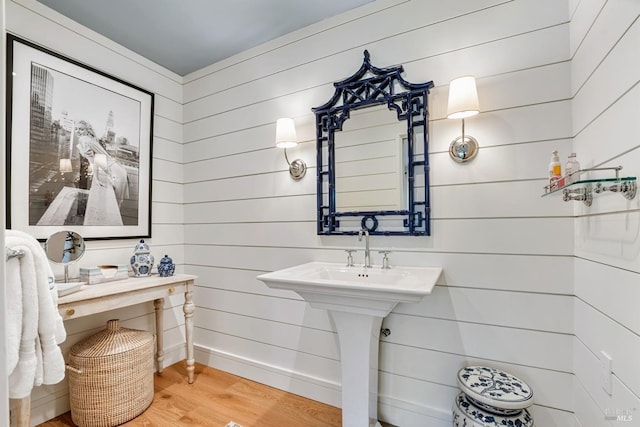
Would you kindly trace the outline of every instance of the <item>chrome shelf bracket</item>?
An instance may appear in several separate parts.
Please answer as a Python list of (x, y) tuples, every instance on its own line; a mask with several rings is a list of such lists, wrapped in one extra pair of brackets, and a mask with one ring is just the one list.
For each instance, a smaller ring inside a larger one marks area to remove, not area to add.
[(605, 185), (602, 183), (598, 183), (595, 185), (594, 192), (598, 194), (608, 191), (610, 192), (621, 193), (626, 199), (631, 200), (636, 197), (637, 190), (637, 186), (636, 181), (620, 181), (622, 182), (617, 182), (610, 185)]
[(563, 201), (581, 201), (587, 206), (591, 206), (593, 201), (592, 184), (585, 184), (583, 187), (573, 188), (572, 189), (568, 188), (563, 189)]

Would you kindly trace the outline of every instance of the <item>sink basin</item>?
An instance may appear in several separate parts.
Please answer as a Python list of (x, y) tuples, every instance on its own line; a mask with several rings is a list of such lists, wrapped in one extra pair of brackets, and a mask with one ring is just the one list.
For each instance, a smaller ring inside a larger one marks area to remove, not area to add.
[(430, 294), (442, 272), (442, 268), (430, 267), (394, 267), (383, 269), (379, 267), (366, 268), (359, 266), (347, 267), (343, 264), (322, 262), (312, 262), (257, 276), (257, 278), (272, 288), (293, 290), (314, 307), (333, 310), (366, 312), (373, 315), (384, 317), (400, 302), (411, 303), (419, 302), (424, 296)]
[(415, 303), (431, 293), (442, 271), (439, 267), (393, 267), (389, 269), (356, 267), (347, 267), (342, 264), (319, 262), (312, 262), (261, 275), (257, 277), (271, 288), (293, 290), (313, 307), (328, 310), (334, 321), (340, 346), (342, 381), (342, 427), (380, 427), (377, 417), (378, 366), (379, 337), (382, 320), (398, 303)]

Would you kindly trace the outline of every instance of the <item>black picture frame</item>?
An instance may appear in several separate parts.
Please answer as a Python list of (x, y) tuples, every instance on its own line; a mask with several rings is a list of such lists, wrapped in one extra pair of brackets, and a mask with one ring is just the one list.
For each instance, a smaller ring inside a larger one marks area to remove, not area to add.
[(77, 232), (86, 239), (109, 239), (151, 237), (152, 158), (153, 136), (154, 93), (14, 35), (7, 34), (6, 177), (7, 228), (24, 231), (41, 240), (62, 229)]

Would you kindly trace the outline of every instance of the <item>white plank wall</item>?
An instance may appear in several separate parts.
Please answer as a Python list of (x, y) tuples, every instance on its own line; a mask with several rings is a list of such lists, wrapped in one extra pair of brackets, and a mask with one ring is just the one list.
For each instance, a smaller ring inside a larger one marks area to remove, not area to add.
[[(82, 62), (155, 93), (153, 154), (152, 237), (149, 241), (153, 253), (158, 261), (165, 253), (170, 255), (178, 265), (178, 270), (183, 271), (182, 158), (182, 78), (64, 17), (32, 0), (6, 0), (6, 25), (7, 31)], [(68, 337), (63, 346), (65, 356), (74, 343), (104, 328), (107, 320), (111, 318), (121, 318), (124, 326), (154, 331), (153, 303), (140, 305), (66, 322)], [(132, 239), (87, 242), (87, 251), (79, 263), (71, 268), (72, 277), (78, 274), (78, 266), (94, 266), (100, 264), (127, 263), (138, 240)], [(57, 385), (38, 387), (32, 393), (32, 424), (37, 424), (69, 410), (67, 380)], [(182, 345), (184, 338), (181, 296), (168, 299), (165, 305), (165, 335), (166, 363), (172, 363), (185, 357)], [(59, 267), (55, 274), (63, 274)]]
[[(333, 82), (349, 76), (360, 67), (364, 48), (369, 50), (374, 66), (404, 65), (408, 81), (436, 83), (430, 97), (431, 112), (430, 149), (433, 218), (431, 237), (372, 237), (373, 250), (391, 249), (392, 264), (444, 266), (444, 275), (433, 295), (417, 305), (399, 305), (383, 323), (392, 333), (380, 341), (380, 418), (400, 426), (450, 426), (456, 371), (468, 363), (483, 363), (503, 368), (529, 381), (536, 392), (536, 426), (573, 426), (574, 278), (574, 223), (572, 206), (556, 199), (540, 198), (552, 149), (567, 153), (572, 147), (570, 27), (567, 3), (555, 0), (481, 1), (450, 2), (378, 0), (372, 4), (306, 28), (184, 77), (184, 174), (185, 270), (200, 276), (197, 289), (196, 341), (199, 361), (339, 406), (339, 352), (333, 327), (325, 312), (311, 309), (293, 293), (273, 291), (254, 278), (257, 274), (312, 260), (345, 261), (344, 249), (360, 247), (354, 237), (315, 235), (315, 132), (311, 108), (323, 104), (333, 94)], [(460, 131), (460, 121), (445, 120), (448, 83), (458, 75), (476, 74), (482, 112), (467, 122), (467, 131), (481, 142), (480, 155), (469, 165), (455, 164), (447, 154), (448, 144)], [(281, 115), (295, 118), (301, 145), (289, 151), (289, 158), (302, 157), (312, 168), (301, 182), (290, 180), (282, 151), (274, 147), (275, 122)]]
[[(628, 201), (616, 194), (608, 194), (597, 198), (591, 208), (576, 205), (575, 250), (575, 336), (574, 340), (575, 414), (582, 426), (589, 427), (624, 425), (640, 426), (640, 370), (637, 363), (640, 358), (640, 318), (635, 307), (639, 297), (640, 261), (639, 249), (640, 205), (638, 198)], [(636, 176), (640, 174), (640, 146), (637, 140), (624, 137), (639, 132), (640, 58), (638, 47), (640, 40), (640, 3), (636, 1), (583, 0), (572, 6), (571, 44), (574, 147), (583, 166), (623, 166), (623, 176)], [(612, 394), (603, 390), (599, 358), (602, 350), (613, 358)]]

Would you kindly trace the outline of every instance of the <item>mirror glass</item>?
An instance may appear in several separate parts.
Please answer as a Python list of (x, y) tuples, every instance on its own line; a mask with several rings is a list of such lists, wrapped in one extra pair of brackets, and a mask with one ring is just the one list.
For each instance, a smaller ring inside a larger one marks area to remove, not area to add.
[(50, 261), (60, 264), (67, 264), (72, 263), (80, 259), (83, 255), (85, 251), (85, 242), (81, 235), (75, 232), (69, 231), (60, 231), (50, 236), (45, 243), (45, 251)]
[(428, 135), (428, 93), (434, 82), (416, 84), (407, 82), (400, 75), (403, 71), (402, 66), (379, 68), (371, 65), (369, 55), (366, 50), (363, 65), (355, 74), (344, 80), (334, 83), (335, 93), (326, 104), (313, 109), (316, 116), (317, 158), (317, 197), (318, 207), (317, 228), (318, 234), (357, 234), (362, 228), (374, 235), (430, 235), (430, 218), (427, 145)]
[(355, 111), (343, 126), (342, 131), (335, 133), (335, 173), (336, 211), (360, 211), (367, 210), (378, 211), (407, 209), (406, 186), (406, 158), (403, 154), (403, 139), (406, 149), (406, 129), (403, 122), (398, 122), (395, 112), (389, 111), (385, 104)]

